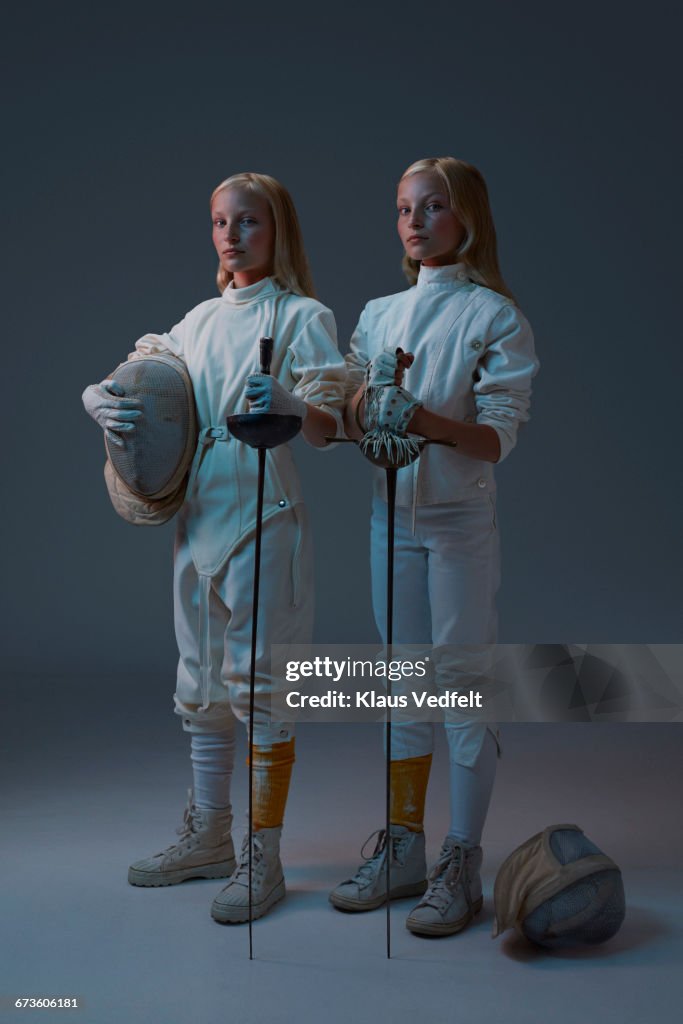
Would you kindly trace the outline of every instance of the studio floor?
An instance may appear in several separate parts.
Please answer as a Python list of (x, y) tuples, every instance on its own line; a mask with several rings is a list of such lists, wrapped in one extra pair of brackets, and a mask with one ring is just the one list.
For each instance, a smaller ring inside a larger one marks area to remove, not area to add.
[[(457, 937), (424, 940), (407, 933), (403, 921), (414, 900), (392, 904), (393, 959), (386, 960), (384, 910), (358, 916), (338, 913), (327, 903), (327, 892), (357, 867), (362, 841), (382, 823), (384, 762), (376, 725), (307, 725), (298, 729), (297, 757), (283, 841), (288, 898), (254, 927), (254, 961), (248, 962), (247, 927), (216, 925), (208, 910), (221, 881), (196, 881), (159, 889), (134, 889), (125, 881), (128, 863), (169, 845), (181, 820), (189, 779), (189, 741), (170, 709), (167, 679), (13, 678), (3, 682), (10, 709), (3, 745), (0, 1006), (2, 1020), (73, 1020), (82, 1024), (213, 1022), (374, 1022), (391, 1018), (443, 1021), (649, 1024), (672, 1019), (683, 995), (683, 818), (682, 814), (683, 728), (680, 724), (566, 724), (507, 725), (501, 729), (504, 749), (483, 842), (485, 907), (474, 925)], [(499, 864), (517, 845), (549, 823), (577, 823), (622, 867), (627, 900), (626, 922), (614, 940), (588, 953), (541, 953), (511, 932), (492, 940), (492, 885)], [(433, 859), (448, 826), (445, 741), (437, 747), (428, 797), (426, 828), (429, 857)], [(13, 1001), (22, 996), (77, 997), (79, 1010), (18, 1010)], [(239, 841), (247, 802), (243, 738), (234, 784)]]

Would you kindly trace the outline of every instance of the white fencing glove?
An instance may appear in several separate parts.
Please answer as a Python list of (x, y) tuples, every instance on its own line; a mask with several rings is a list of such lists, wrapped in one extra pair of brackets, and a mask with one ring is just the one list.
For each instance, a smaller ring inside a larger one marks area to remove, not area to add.
[(82, 400), (85, 408), (89, 415), (101, 426), (110, 442), (118, 446), (124, 446), (124, 441), (118, 434), (134, 431), (136, 421), (142, 414), (140, 401), (136, 399), (128, 399), (124, 397), (126, 391), (113, 379), (106, 379), (98, 384), (88, 386), (83, 393)]
[(411, 353), (404, 353), (401, 348), (387, 347), (368, 365), (367, 371), (366, 386), (371, 387), (391, 386), (402, 383), (404, 370), (412, 364), (414, 358)]
[(396, 383), (396, 374), (398, 365), (396, 349), (386, 348), (368, 365), (366, 381), (367, 387), (377, 387), (393, 385)]
[(283, 387), (276, 379), (269, 375), (260, 373), (248, 375), (244, 395), (249, 403), (249, 412), (267, 412), (280, 415), (293, 415), (304, 419), (308, 411), (306, 403)]

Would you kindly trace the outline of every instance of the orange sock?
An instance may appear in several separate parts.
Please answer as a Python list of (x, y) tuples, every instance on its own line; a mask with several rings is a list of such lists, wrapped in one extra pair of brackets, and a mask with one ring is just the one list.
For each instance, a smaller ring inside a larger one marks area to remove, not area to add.
[(293, 736), (289, 741), (268, 746), (254, 746), (253, 751), (254, 760), (253, 769), (253, 798), (254, 826), (255, 830), (280, 826), (283, 822), (292, 770), (295, 759), (295, 740)]
[(418, 832), (423, 830), (425, 800), (432, 760), (432, 753), (422, 756), (392, 761), (390, 766), (391, 784), (391, 794), (390, 817), (391, 823), (406, 827), (411, 831)]

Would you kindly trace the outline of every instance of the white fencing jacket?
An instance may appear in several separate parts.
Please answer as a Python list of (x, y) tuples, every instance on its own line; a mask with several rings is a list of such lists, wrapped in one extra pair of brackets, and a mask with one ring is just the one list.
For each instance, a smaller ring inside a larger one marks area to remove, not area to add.
[[(346, 394), (355, 392), (364, 381), (366, 365), (386, 347), (400, 348), (415, 355), (414, 365), (405, 374), (403, 386), (433, 412), (457, 420), (491, 425), (499, 435), (502, 461), (515, 445), (519, 423), (528, 420), (532, 378), (539, 367), (534, 350), (533, 334), (527, 320), (511, 300), (468, 279), (464, 263), (438, 267), (421, 267), (416, 285), (400, 293), (368, 302), (351, 339), (351, 350), (346, 359), (349, 376)], [(495, 491), (493, 465), (439, 445), (427, 445), (418, 461), (398, 473), (396, 502), (402, 506), (428, 505), (458, 501)], [(386, 500), (384, 470), (376, 471), (375, 491)]]
[[(286, 388), (300, 398), (330, 413), (340, 428), (345, 375), (344, 363), (337, 349), (333, 313), (315, 300), (281, 289), (272, 278), (266, 278), (253, 285), (237, 289), (228, 286), (222, 296), (200, 303), (166, 334), (146, 334), (136, 342), (136, 354), (146, 355), (167, 349), (185, 361), (194, 389), (200, 439), (182, 516), (187, 528), (193, 559), (199, 572), (211, 575), (219, 571), (233, 549), (254, 531), (256, 506), (257, 452), (246, 445), (230, 438), (226, 428), (227, 415), (249, 411), (243, 395), (247, 375), (259, 370), (259, 338), (270, 335), (275, 339), (270, 373)], [(302, 501), (299, 482), (288, 444), (269, 451), (266, 466), (265, 517), (276, 514), (280, 508)]]
[[(169, 350), (185, 362), (193, 384), (199, 429), (199, 441), (184, 502), (178, 517), (177, 544), (188, 544), (199, 579), (199, 614), (198, 627), (203, 705), (208, 703), (208, 666), (209, 662), (208, 603), (211, 580), (221, 570), (233, 551), (254, 537), (256, 519), (258, 459), (256, 450), (230, 437), (226, 425), (227, 415), (249, 411), (243, 395), (247, 375), (259, 370), (259, 339), (264, 336), (274, 337), (271, 373), (288, 391), (331, 414), (341, 435), (346, 370), (336, 345), (336, 328), (332, 312), (317, 301), (282, 289), (270, 276), (253, 285), (237, 289), (229, 285), (222, 296), (200, 303), (166, 334), (144, 334), (128, 358)], [(264, 520), (302, 502), (298, 476), (288, 445), (281, 445), (267, 453), (264, 499)], [(282, 559), (291, 561), (292, 552), (282, 552)]]

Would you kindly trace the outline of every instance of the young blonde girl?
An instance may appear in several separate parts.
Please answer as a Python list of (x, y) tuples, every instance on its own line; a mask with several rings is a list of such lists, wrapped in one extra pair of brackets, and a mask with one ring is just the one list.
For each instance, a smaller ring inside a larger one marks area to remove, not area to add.
[[(193, 384), (200, 432), (188, 493), (178, 516), (174, 560), (174, 616), (179, 655), (175, 708), (191, 738), (194, 790), (177, 843), (130, 866), (129, 883), (142, 886), (172, 885), (189, 878), (232, 877), (212, 903), (212, 916), (222, 923), (238, 923), (248, 918), (247, 867), (249, 851), (248, 835), (235, 862), (231, 830), (230, 780), (233, 766), (236, 724), (249, 725), (249, 675), (257, 465), (257, 452), (229, 437), (225, 417), (248, 409), (303, 416), (304, 438), (318, 447), (341, 426), (345, 369), (337, 347), (332, 313), (316, 301), (295, 208), (286, 188), (269, 176), (245, 172), (222, 181), (211, 195), (212, 237), (219, 261), (217, 281), (221, 296), (201, 303), (165, 334), (147, 334), (138, 340), (130, 359), (168, 350), (185, 362)], [(313, 601), (310, 537), (296, 471), (287, 445), (269, 451), (266, 467), (254, 729), (253, 917), (261, 916), (286, 893), (278, 845), (294, 756), (292, 724), (269, 720), (269, 645), (310, 641)], [(86, 388), (84, 403), (95, 420), (119, 441), (134, 428), (140, 412), (113, 381)], [(274, 337), (271, 376), (258, 374), (260, 337)]]
[[(466, 691), (486, 666), (488, 646), (496, 641), (495, 597), (499, 584), (499, 550), (493, 465), (508, 455), (515, 443), (519, 424), (528, 418), (530, 383), (537, 367), (531, 330), (503, 280), (498, 266), (495, 231), (484, 178), (475, 167), (450, 157), (419, 160), (406, 170), (397, 187), (398, 229), (404, 248), (403, 268), (411, 287), (406, 291), (369, 302), (362, 313), (347, 358), (350, 384), (346, 431), (359, 437), (358, 422), (365, 420), (365, 386), (373, 388), (366, 427), (416, 435), (457, 446), (427, 445), (417, 461), (397, 474), (393, 639), (397, 644), (434, 645), (438, 654), (437, 685)], [(484, 724), (448, 716), (445, 725), (449, 748), (451, 822), (436, 863), (427, 876), (423, 817), (435, 732), (431, 722), (392, 725), (392, 792), (390, 836), (381, 833), (373, 856), (330, 894), (332, 905), (347, 911), (371, 910), (386, 902), (385, 859), (391, 857), (391, 897), (425, 895), (406, 920), (410, 931), (437, 936), (459, 932), (482, 906), (480, 840), (494, 780), (498, 750), (496, 734)], [(383, 471), (377, 469), (371, 531), (373, 602), (378, 629), (385, 639), (387, 510)]]

